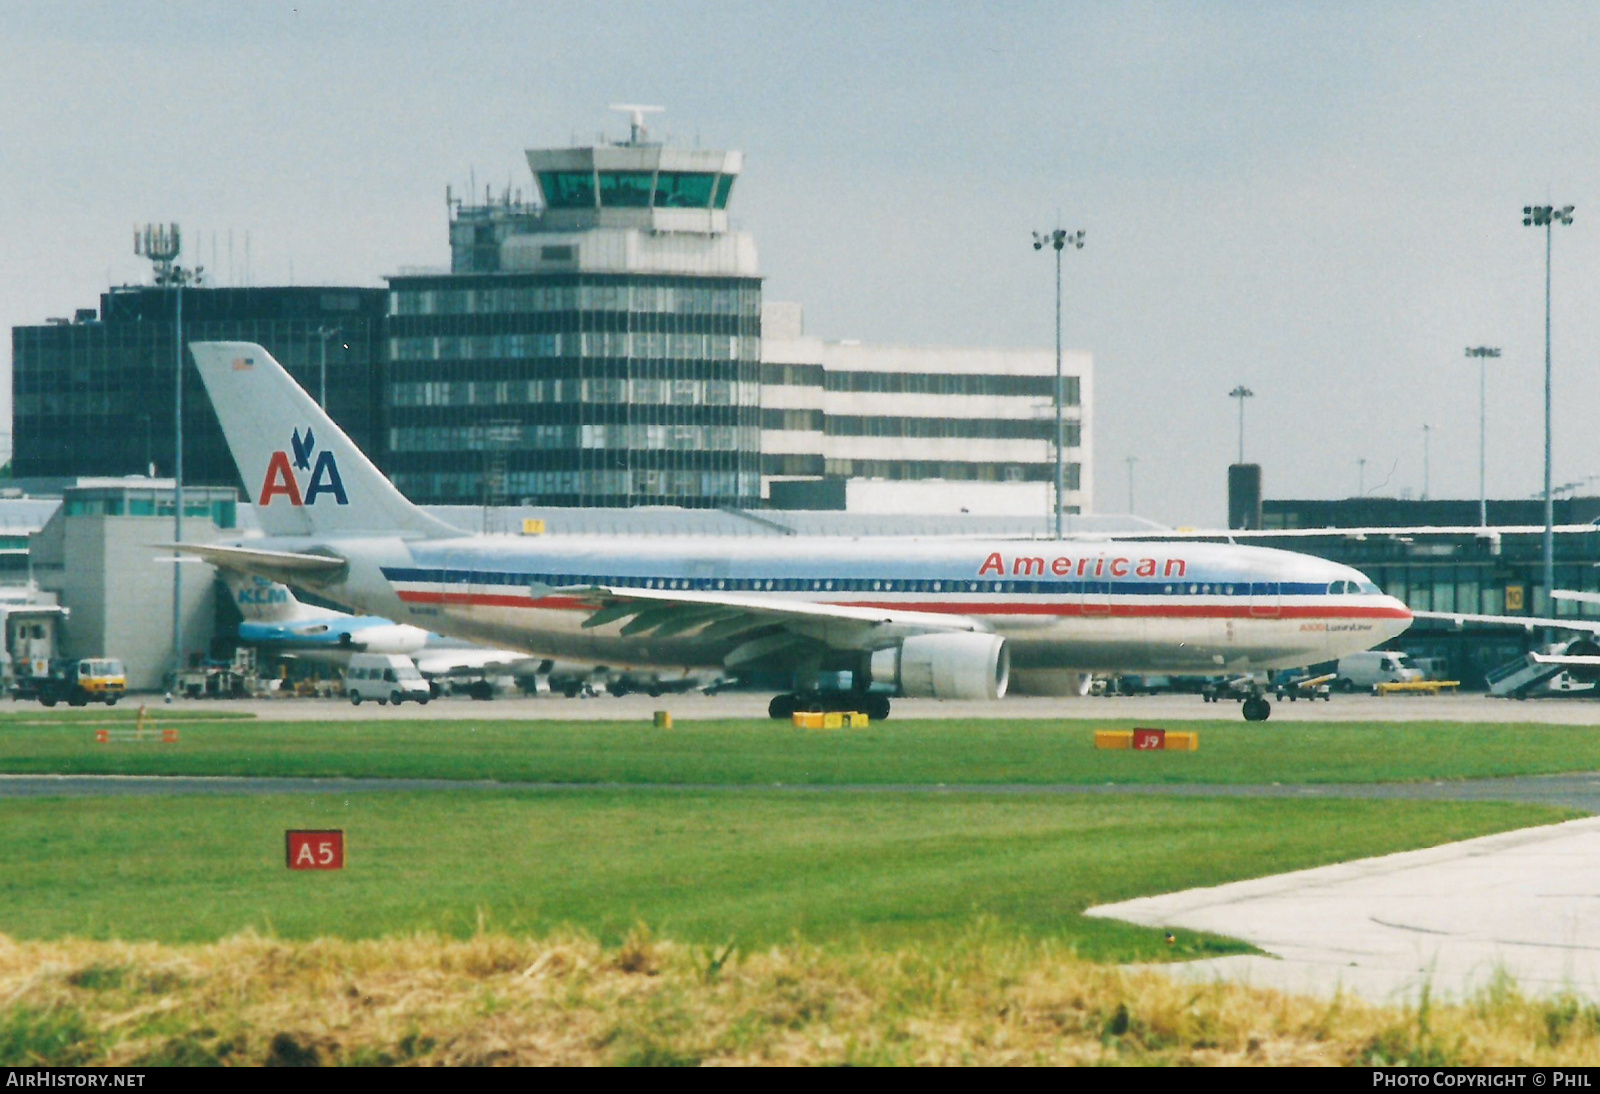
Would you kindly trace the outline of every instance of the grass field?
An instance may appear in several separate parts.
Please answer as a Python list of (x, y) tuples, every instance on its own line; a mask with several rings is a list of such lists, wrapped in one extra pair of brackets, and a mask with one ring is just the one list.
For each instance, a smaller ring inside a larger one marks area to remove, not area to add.
[(669, 731), (638, 722), (349, 720), (324, 722), (184, 721), (178, 745), (94, 744), (92, 729), (35, 712), (0, 719), (0, 773), (73, 773), (407, 777), (543, 782), (773, 785), (897, 784), (1252, 783), (1413, 781), (1600, 770), (1600, 732), (1588, 727), (1441, 723), (1293, 723), (1254, 725), (1233, 721), (1167, 722), (1167, 728), (1198, 730), (1202, 745), (1197, 753), (1137, 753), (1093, 750), (1093, 729), (1132, 726), (1130, 721), (894, 720), (855, 731), (804, 731), (767, 720), (682, 722)]
[(1317, 1000), (1224, 984), (1197, 986), (1077, 960), (1055, 943), (1002, 938), (978, 928), (949, 943), (887, 948), (791, 943), (752, 952), (665, 943), (640, 933), (611, 948), (582, 937), (517, 938), (491, 932), (460, 941), (420, 935), (374, 942), (321, 941), (300, 944), (246, 935), (215, 944), (180, 946), (83, 942), (0, 943), (0, 1042), (0, 1065), (604, 1064), (1135, 1064), (1491, 1066), (1593, 1066), (1600, 1061), (1600, 1011), (1571, 997), (1529, 1001), (1501, 982), (1466, 1004), (1384, 1008), (1342, 998)]
[[(16, 937), (77, 936), (186, 942), (218, 939), (248, 928), (285, 938), (363, 938), (428, 931), (460, 937), (485, 927), (516, 933), (576, 929), (613, 944), (640, 923), (662, 936), (703, 944), (763, 945), (794, 938), (823, 942), (903, 943), (951, 936), (982, 920), (1005, 936), (1049, 938), (1092, 959), (1117, 961), (1162, 959), (1242, 949), (1237, 944), (1189, 936), (1168, 947), (1158, 931), (1080, 915), (1094, 904), (1444, 842), (1571, 817), (1570, 812), (1526, 805), (1347, 801), (1078, 799), (1049, 795), (792, 793), (619, 790), (305, 796), (0, 801), (0, 932)], [(338, 873), (290, 872), (284, 867), (284, 829), (341, 827), (347, 832), (347, 869)]]
[[(615, 788), (283, 795), (0, 799), (0, 1063), (986, 1062), (1475, 1063), (1600, 1060), (1600, 1011), (1574, 1002), (1526, 1003), (1508, 989), (1471, 1007), (1416, 1011), (1318, 1004), (1222, 986), (1196, 989), (1109, 966), (1245, 951), (1238, 941), (1180, 931), (1170, 945), (1159, 931), (1081, 915), (1095, 904), (1336, 862), (1567, 819), (1572, 811), (1512, 803), (1121, 797), (985, 791), (996, 784), (1356, 782), (1470, 777), (1600, 769), (1600, 733), (1547, 726), (1168, 723), (1202, 733), (1199, 753), (1095, 752), (1091, 730), (1131, 722), (897, 721), (854, 732), (803, 732), (764, 720), (682, 723), (670, 732), (635, 723), (489, 721), (276, 723), (190, 715), (179, 722), (180, 744), (93, 744), (94, 727), (132, 719), (117, 711), (23, 712), (0, 718), (0, 772), (373, 776), (622, 784)], [(348, 863), (339, 874), (286, 871), (282, 833), (289, 827), (345, 829)], [(829, 793), (842, 784), (950, 785), (947, 793)]]

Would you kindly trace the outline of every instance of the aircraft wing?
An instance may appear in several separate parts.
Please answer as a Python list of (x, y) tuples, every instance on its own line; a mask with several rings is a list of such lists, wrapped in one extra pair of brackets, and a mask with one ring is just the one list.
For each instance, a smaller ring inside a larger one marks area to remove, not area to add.
[(1566, 618), (1555, 618), (1424, 611), (1413, 611), (1413, 618), (1435, 620), (1453, 623), (1459, 628), (1467, 624), (1518, 626), (1528, 630), (1543, 629), (1554, 629), (1593, 634), (1600, 634), (1600, 619)]
[(971, 617), (865, 606), (825, 604), (720, 592), (595, 586), (582, 590), (561, 590), (594, 603), (596, 609), (582, 625), (589, 628), (622, 621), (622, 635), (672, 636), (703, 625), (702, 638), (739, 642), (723, 660), (729, 669), (749, 664), (801, 645), (870, 651), (911, 635), (956, 632), (986, 632), (990, 629)]
[(519, 651), (483, 648), (458, 649), (448, 648), (430, 650), (425, 648), (410, 655), (418, 670), (425, 676), (446, 676), (456, 673), (473, 673), (522, 674), (535, 672), (548, 663), (544, 659), (533, 657)]
[(1551, 654), (1533, 653), (1528, 655), (1537, 663), (1563, 666), (1569, 668), (1591, 668), (1600, 667), (1600, 656), (1593, 656), (1566, 654)]

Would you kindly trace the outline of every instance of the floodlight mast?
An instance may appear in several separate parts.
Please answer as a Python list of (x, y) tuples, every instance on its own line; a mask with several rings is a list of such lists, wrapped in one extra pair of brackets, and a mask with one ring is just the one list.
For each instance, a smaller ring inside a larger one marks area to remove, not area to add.
[(1478, 358), (1480, 365), (1480, 527), (1487, 527), (1486, 495), (1486, 359), (1501, 357), (1501, 350), (1497, 347), (1479, 346), (1467, 348), (1465, 352), (1468, 358)]
[(1033, 248), (1040, 252), (1048, 243), (1055, 253), (1056, 298), (1055, 365), (1054, 408), (1055, 416), (1055, 476), (1054, 533), (1057, 540), (1063, 538), (1063, 504), (1064, 486), (1063, 463), (1064, 432), (1063, 423), (1062, 316), (1062, 284), (1061, 255), (1064, 248), (1069, 244), (1080, 250), (1084, 248), (1085, 230), (1070, 232), (1059, 228), (1045, 233), (1033, 232)]
[(1544, 464), (1544, 496), (1545, 524), (1543, 544), (1543, 578), (1546, 598), (1554, 589), (1553, 558), (1552, 439), (1551, 300), (1551, 264), (1552, 230), (1555, 223), (1572, 225), (1574, 206), (1570, 205), (1558, 208), (1551, 205), (1523, 207), (1523, 225), (1546, 228), (1545, 341), (1545, 394), (1544, 415), (1545, 437)]
[(1238, 419), (1238, 464), (1244, 464), (1244, 400), (1254, 396), (1255, 392), (1241, 383), (1229, 392), (1229, 396), (1239, 400)]
[[(174, 482), (174, 542), (183, 543), (184, 489), (183, 446), (183, 366), (185, 354), (183, 319), (183, 288), (190, 279), (199, 285), (203, 276), (203, 268), (186, 269), (174, 264), (181, 251), (181, 234), (178, 224), (166, 225), (146, 224), (142, 231), (135, 229), (134, 252), (153, 262), (156, 285), (174, 289), (174, 331), (175, 353), (174, 399), (175, 415), (173, 472)], [(173, 685), (177, 687), (177, 678), (183, 667), (182, 565), (173, 565)]]

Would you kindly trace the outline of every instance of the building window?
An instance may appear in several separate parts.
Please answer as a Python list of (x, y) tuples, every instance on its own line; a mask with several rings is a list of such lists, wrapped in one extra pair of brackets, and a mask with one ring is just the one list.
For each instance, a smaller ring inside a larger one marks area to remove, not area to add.
[(546, 206), (553, 209), (593, 208), (595, 204), (594, 178), (591, 172), (542, 172), (537, 176)]

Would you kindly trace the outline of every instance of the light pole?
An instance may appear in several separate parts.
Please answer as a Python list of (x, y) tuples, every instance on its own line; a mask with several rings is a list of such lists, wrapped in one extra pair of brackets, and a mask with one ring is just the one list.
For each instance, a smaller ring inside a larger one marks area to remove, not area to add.
[(1551, 254), (1553, 227), (1557, 222), (1567, 225), (1572, 224), (1574, 205), (1557, 208), (1551, 205), (1523, 207), (1523, 226), (1545, 227), (1546, 232), (1545, 341), (1545, 387), (1544, 420), (1545, 429), (1544, 480), (1545, 524), (1543, 544), (1543, 577), (1546, 597), (1553, 591), (1553, 503), (1551, 491), (1552, 459), (1551, 306)]
[(1135, 512), (1134, 489), (1134, 466), (1138, 461), (1137, 457), (1130, 455), (1125, 458), (1128, 477), (1128, 511), (1131, 516)]
[(1480, 527), (1487, 527), (1486, 496), (1486, 359), (1501, 357), (1501, 350), (1497, 347), (1478, 346), (1466, 348), (1465, 355), (1469, 358), (1478, 358), (1480, 365)]
[(1357, 497), (1364, 497), (1365, 493), (1364, 484), (1364, 477), (1365, 467), (1368, 461), (1366, 457), (1359, 457), (1357, 461), (1358, 467), (1358, 488)]
[[(330, 337), (338, 336), (341, 332), (338, 328), (329, 328), (325, 326), (321, 326), (313, 333), (319, 339), (320, 347), (319, 406), (326, 412), (327, 342)], [(348, 344), (342, 347), (348, 350)]]
[(1244, 464), (1244, 400), (1254, 396), (1254, 392), (1241, 383), (1228, 393), (1230, 397), (1238, 399), (1239, 403), (1238, 421), (1238, 464)]
[[(185, 351), (183, 317), (184, 286), (191, 281), (197, 285), (202, 284), (203, 268), (187, 269), (174, 264), (181, 251), (181, 233), (176, 223), (167, 226), (146, 225), (142, 232), (136, 229), (134, 239), (135, 253), (147, 258), (154, 264), (156, 286), (174, 289), (174, 408), (175, 414), (173, 471), (174, 477), (174, 542), (183, 543), (184, 490), (183, 387)], [(182, 565), (176, 562), (173, 567), (173, 684), (183, 668)]]
[(1070, 233), (1058, 228), (1048, 233), (1033, 232), (1033, 247), (1037, 252), (1049, 244), (1055, 253), (1056, 296), (1055, 369), (1054, 404), (1055, 418), (1055, 485), (1054, 526), (1056, 539), (1062, 539), (1063, 496), (1064, 492), (1063, 461), (1064, 436), (1062, 406), (1063, 400), (1062, 351), (1062, 293), (1061, 254), (1066, 245), (1071, 244), (1080, 251), (1084, 246), (1085, 230)]

